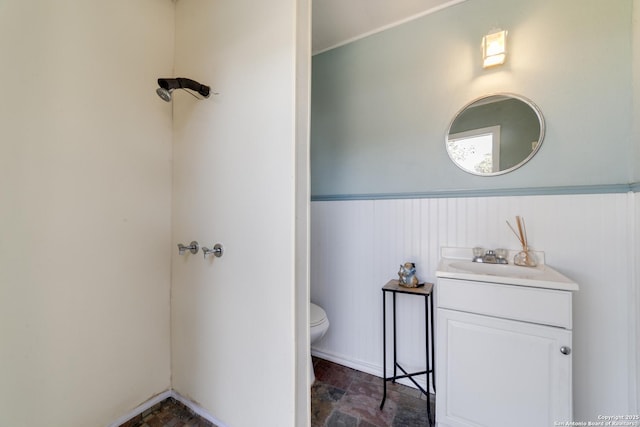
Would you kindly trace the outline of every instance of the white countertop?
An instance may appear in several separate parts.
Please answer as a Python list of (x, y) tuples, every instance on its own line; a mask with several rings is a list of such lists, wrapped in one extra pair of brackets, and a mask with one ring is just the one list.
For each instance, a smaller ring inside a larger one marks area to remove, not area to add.
[(471, 248), (442, 248), (441, 253), (442, 257), (436, 272), (437, 277), (505, 284), (571, 291), (579, 291), (579, 286), (573, 281), (544, 263), (544, 252), (534, 252), (539, 263), (536, 267), (525, 267), (517, 266), (512, 263), (517, 250), (509, 250), (508, 265), (472, 263), (473, 253)]

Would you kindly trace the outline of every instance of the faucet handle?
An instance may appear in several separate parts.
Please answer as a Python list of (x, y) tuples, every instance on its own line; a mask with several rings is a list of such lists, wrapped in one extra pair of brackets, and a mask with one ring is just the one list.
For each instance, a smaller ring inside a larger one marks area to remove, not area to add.
[(508, 255), (508, 250), (506, 249), (500, 248), (495, 250), (497, 261), (498, 263), (502, 264), (506, 264), (508, 263), (507, 259)]
[(481, 247), (474, 247), (473, 250), (473, 262), (481, 262), (483, 261), (483, 257), (485, 253), (485, 249)]

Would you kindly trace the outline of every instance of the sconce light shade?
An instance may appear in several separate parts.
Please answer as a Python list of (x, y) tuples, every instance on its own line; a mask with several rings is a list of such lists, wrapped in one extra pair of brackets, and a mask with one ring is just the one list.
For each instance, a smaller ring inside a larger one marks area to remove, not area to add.
[(506, 57), (506, 44), (507, 30), (499, 30), (483, 37), (482, 45), (483, 57), (483, 67), (485, 68), (497, 65), (504, 64)]

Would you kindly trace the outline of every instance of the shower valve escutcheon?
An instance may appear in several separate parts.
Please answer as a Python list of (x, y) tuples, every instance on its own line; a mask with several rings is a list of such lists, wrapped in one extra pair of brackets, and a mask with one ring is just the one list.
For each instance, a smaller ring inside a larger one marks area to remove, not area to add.
[(207, 256), (212, 254), (217, 257), (221, 257), (222, 256), (224, 252), (224, 248), (223, 247), (220, 243), (216, 243), (213, 247), (213, 248), (210, 249), (206, 247), (202, 247), (203, 253), (203, 257), (206, 259)]
[(177, 245), (179, 250), (179, 255), (183, 255), (184, 254), (186, 250), (188, 250), (193, 254), (197, 254), (199, 250), (199, 245), (197, 241), (192, 241), (189, 246), (183, 245), (185, 244), (180, 243)]

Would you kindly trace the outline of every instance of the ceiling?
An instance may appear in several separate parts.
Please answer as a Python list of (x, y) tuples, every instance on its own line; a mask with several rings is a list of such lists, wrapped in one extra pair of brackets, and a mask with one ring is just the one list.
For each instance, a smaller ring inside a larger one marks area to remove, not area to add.
[(321, 52), (412, 19), (467, 0), (312, 0), (312, 50), (314, 54)]

